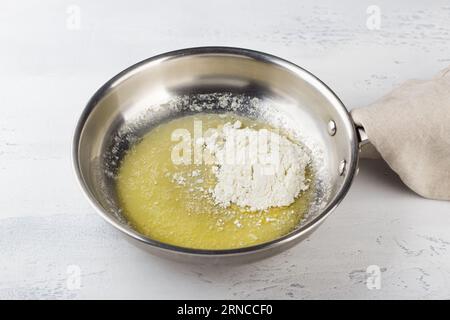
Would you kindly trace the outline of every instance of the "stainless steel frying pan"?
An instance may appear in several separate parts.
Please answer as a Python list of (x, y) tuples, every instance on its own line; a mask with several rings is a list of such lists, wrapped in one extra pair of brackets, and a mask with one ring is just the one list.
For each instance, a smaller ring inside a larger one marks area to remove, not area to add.
[[(272, 55), (240, 48), (218, 47), (200, 47), (180, 50), (159, 55), (140, 62), (119, 73), (100, 88), (89, 101), (81, 116), (75, 131), (73, 146), (73, 161), (79, 183), (93, 206), (101, 216), (113, 226), (126, 234), (131, 241), (153, 253), (173, 258), (198, 262), (239, 262), (263, 257), (283, 251), (302, 240), (320, 224), (337, 206), (347, 193), (357, 170), (360, 136), (347, 110), (332, 90), (311, 73), (296, 65)], [(139, 233), (129, 226), (123, 217), (117, 204), (114, 188), (114, 176), (121, 158), (133, 143), (154, 126), (164, 121), (187, 114), (204, 111), (221, 113), (230, 111), (278, 126), (300, 136), (308, 148), (316, 150), (315, 168), (317, 172), (316, 195), (306, 218), (294, 231), (276, 240), (245, 248), (225, 250), (203, 250), (179, 247), (156, 241)], [(198, 108), (190, 108), (194, 103)]]

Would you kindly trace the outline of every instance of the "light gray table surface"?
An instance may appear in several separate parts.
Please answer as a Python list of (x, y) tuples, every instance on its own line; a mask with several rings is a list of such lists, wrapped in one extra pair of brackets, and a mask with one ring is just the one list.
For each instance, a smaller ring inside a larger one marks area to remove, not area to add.
[[(406, 188), (399, 179), (383, 162), (363, 161), (355, 182), (342, 204), (310, 238), (286, 252), (266, 260), (239, 266), (209, 266), (180, 264), (154, 257), (137, 249), (96, 215), (78, 188), (71, 166), (71, 140), (75, 124), (87, 100), (102, 83), (127, 66), (158, 53), (185, 47), (213, 45), (238, 46), (272, 53), (307, 68), (333, 88), (349, 109), (369, 104), (403, 81), (412, 78), (427, 78), (450, 64), (450, 2), (446, 1), (251, 1), (100, 1), (1, 1), (0, 7), (0, 299), (20, 298), (33, 299), (132, 298), (191, 298), (273, 298), (277, 299), (390, 298), (450, 298), (450, 202), (425, 200)], [(376, 287), (370, 285), (373, 275), (367, 272), (370, 265), (380, 271)], [(377, 10), (381, 13), (379, 23), (372, 17)]]

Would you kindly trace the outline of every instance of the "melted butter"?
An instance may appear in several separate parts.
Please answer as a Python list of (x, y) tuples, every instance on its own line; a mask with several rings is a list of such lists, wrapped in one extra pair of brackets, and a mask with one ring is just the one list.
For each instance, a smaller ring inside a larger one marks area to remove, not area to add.
[(202, 120), (203, 132), (210, 128), (215, 128), (228, 122), (241, 121), (244, 127), (272, 129), (268, 126), (234, 115), (199, 114), (173, 120), (155, 127), (128, 151), (121, 163), (117, 177), (116, 189), (120, 205), (126, 218), (137, 231), (153, 239), (166, 243), (185, 247), (203, 249), (229, 249), (249, 246), (277, 239), (293, 230), (298, 224), (308, 209), (313, 191), (313, 177), (308, 167), (306, 177), (311, 181), (309, 189), (301, 193), (290, 206), (273, 208), (263, 211), (252, 212), (234, 205), (225, 208), (215, 205), (212, 196), (206, 191), (215, 186), (215, 178), (210, 165), (203, 164), (175, 165), (171, 159), (172, 148), (177, 143), (171, 140), (172, 133), (175, 129), (184, 128), (188, 130), (193, 138), (194, 120)]

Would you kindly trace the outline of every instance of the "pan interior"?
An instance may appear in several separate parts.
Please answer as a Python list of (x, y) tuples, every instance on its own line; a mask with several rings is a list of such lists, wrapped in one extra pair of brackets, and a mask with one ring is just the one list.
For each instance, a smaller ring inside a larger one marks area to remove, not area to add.
[[(315, 193), (308, 212), (298, 228), (310, 223), (330, 206), (341, 193), (353, 162), (354, 129), (339, 101), (321, 82), (307, 72), (284, 61), (252, 53), (230, 51), (221, 53), (197, 52), (193, 54), (168, 56), (143, 62), (120, 74), (98, 91), (87, 107), (78, 143), (78, 165), (83, 184), (98, 206), (109, 218), (129, 229), (127, 222), (122, 216), (115, 192), (115, 177), (122, 158), (129, 148), (156, 125), (178, 117), (202, 112), (213, 113), (232, 113), (266, 123), (287, 133), (311, 150), (315, 180)], [(335, 126), (335, 133), (330, 126)]]

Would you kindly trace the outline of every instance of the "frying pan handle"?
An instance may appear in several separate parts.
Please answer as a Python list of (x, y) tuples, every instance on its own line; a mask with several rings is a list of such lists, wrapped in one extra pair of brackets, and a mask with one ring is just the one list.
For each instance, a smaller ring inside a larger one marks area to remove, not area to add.
[(360, 125), (356, 125), (356, 130), (359, 142), (359, 148), (360, 148), (369, 143), (369, 140), (364, 128), (361, 126)]

